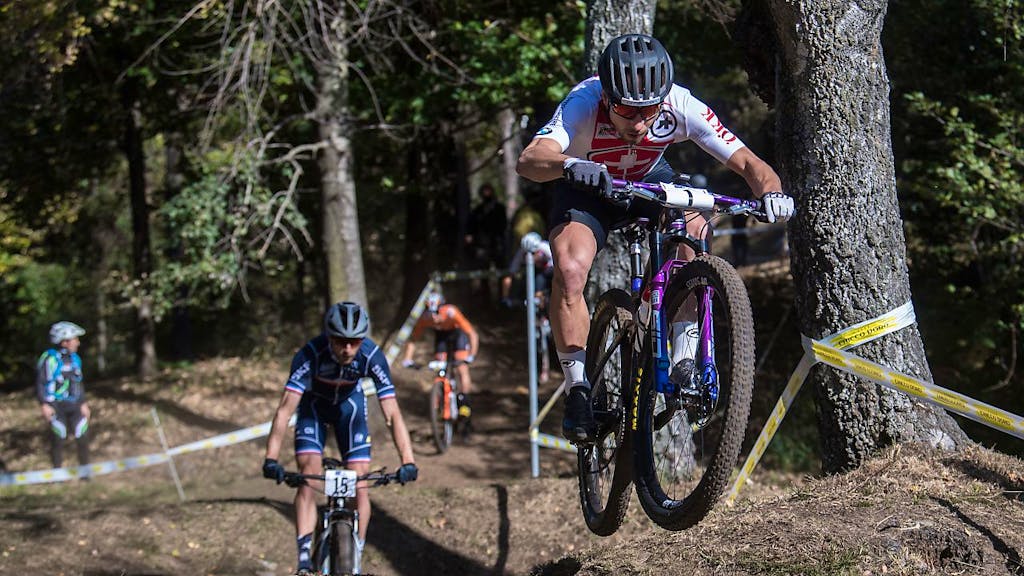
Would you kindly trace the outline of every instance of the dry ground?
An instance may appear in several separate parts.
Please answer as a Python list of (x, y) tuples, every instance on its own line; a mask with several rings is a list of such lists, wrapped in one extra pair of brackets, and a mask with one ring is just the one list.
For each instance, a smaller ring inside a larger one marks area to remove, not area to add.
[[(476, 396), (477, 434), (442, 456), (435, 454), (425, 415), (427, 374), (396, 369), (401, 404), (411, 426), (421, 477), (415, 484), (374, 489), (374, 516), (364, 563), (367, 572), (382, 575), (712, 575), (1021, 574), (1021, 551), (1024, 546), (1024, 465), (1017, 459), (979, 448), (951, 455), (907, 447), (892, 449), (851, 474), (826, 478), (787, 476), (762, 467), (735, 507), (722, 507), (692, 530), (673, 534), (653, 527), (633, 500), (623, 528), (610, 539), (587, 533), (578, 508), (573, 455), (542, 449), (542, 478), (529, 478), (528, 411), (521, 357), (525, 349), (514, 320), (484, 326), (482, 356), (473, 369), (477, 383), (487, 391)], [(187, 500), (180, 502), (166, 467), (159, 466), (68, 483), (0, 489), (0, 574), (103, 575), (284, 575), (294, 567), (291, 490), (260, 478), (263, 439), (177, 458)], [(159, 451), (159, 440), (148, 411), (157, 406), (172, 446), (269, 420), (281, 393), (287, 358), (269, 362), (233, 358), (204, 361), (184, 369), (168, 369), (149, 384), (128, 379), (91, 382), (95, 462)], [(12, 471), (47, 468), (44, 428), (29, 390), (0, 395), (0, 462)], [(395, 454), (374, 410), (375, 462), (394, 469)]]

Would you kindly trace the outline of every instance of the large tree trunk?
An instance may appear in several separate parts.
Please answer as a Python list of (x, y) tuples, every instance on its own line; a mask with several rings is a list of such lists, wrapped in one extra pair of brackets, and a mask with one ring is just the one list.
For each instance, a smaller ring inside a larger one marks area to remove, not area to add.
[(345, 42), (347, 28), (342, 7), (338, 7), (329, 28), (322, 32), (333, 40), (329, 46), (332, 62), (319, 66), (318, 72), (316, 116), (321, 140), (326, 146), (318, 158), (321, 175), (323, 224), (322, 239), (327, 271), (328, 302), (348, 300), (366, 304), (366, 291), (359, 230), (356, 194), (353, 173), (351, 128), (348, 124), (348, 84), (349, 78), (348, 47)]
[[(626, 2), (611, 0), (588, 0), (584, 61), (580, 76), (590, 76), (596, 74), (598, 58), (610, 41), (616, 37), (628, 33), (652, 33), (655, 15), (656, 0), (631, 0)], [(629, 262), (626, 242), (620, 234), (610, 234), (606, 245), (594, 262), (586, 291), (587, 301), (592, 305), (600, 294), (612, 287), (622, 288), (629, 285)]]
[[(886, 7), (885, 0), (871, 0), (855, 3), (769, 0), (770, 17), (776, 34), (778, 72), (775, 83), (782, 181), (797, 199), (797, 215), (788, 227), (801, 333), (816, 339), (888, 312), (911, 298), (902, 225), (896, 196), (889, 113), (889, 86), (880, 41)], [(819, 364), (810, 377), (816, 391), (825, 472), (835, 472), (855, 467), (876, 449), (894, 442), (918, 441), (953, 449), (969, 440), (945, 411), (913, 401), (906, 395), (866, 383), (833, 368)], [(930, 382), (931, 376), (920, 333), (914, 325), (855, 349), (857, 354)]]
[(155, 331), (151, 296), (148, 285), (149, 276), (152, 271), (152, 259), (150, 241), (149, 207), (147, 199), (145, 173), (145, 160), (141, 130), (141, 118), (136, 81), (130, 79), (122, 85), (120, 94), (124, 112), (124, 120), (122, 145), (129, 167), (129, 185), (133, 234), (132, 245), (133, 275), (140, 288), (136, 310), (135, 334), (136, 338), (136, 370), (140, 379), (149, 380), (156, 372)]

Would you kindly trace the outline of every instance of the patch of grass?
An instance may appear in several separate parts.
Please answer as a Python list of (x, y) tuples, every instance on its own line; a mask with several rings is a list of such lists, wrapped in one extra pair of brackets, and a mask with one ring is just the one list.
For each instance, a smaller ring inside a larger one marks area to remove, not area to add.
[(829, 547), (816, 558), (797, 559), (791, 558), (783, 559), (754, 559), (741, 561), (739, 565), (754, 574), (766, 576), (852, 576), (859, 575), (858, 562), (860, 557), (864, 555), (864, 551), (857, 549), (844, 549)]

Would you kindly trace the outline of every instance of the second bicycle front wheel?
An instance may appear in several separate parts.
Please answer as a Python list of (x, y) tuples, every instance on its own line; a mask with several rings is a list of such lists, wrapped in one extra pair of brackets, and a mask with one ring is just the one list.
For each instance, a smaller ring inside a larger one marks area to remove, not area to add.
[(619, 289), (604, 293), (596, 305), (588, 340), (587, 356), (585, 370), (592, 387), (591, 400), (598, 427), (598, 433), (593, 443), (579, 445), (577, 453), (580, 501), (587, 526), (594, 533), (603, 536), (611, 535), (619, 528), (628, 506), (631, 477), (630, 435), (625, 431), (625, 418), (631, 404), (628, 399), (632, 397), (628, 389), (632, 372), (633, 337), (634, 323), (631, 300), (628, 294)]
[(666, 290), (662, 312), (668, 326), (670, 342), (674, 344), (670, 392), (658, 392), (652, 375), (646, 375), (637, 400), (639, 414), (635, 435), (635, 484), (638, 497), (646, 513), (659, 526), (672, 530), (681, 530), (694, 525), (708, 514), (723, 492), (737, 463), (749, 414), (754, 374), (754, 332), (750, 304), (744, 285), (735, 270), (721, 258), (705, 254), (688, 263), (671, 281)]
[[(441, 380), (436, 380), (432, 387), (429, 399), (431, 428), (435, 444), (439, 453), (445, 453), (450, 446), (454, 435), (455, 415), (450, 413), (450, 402), (447, 396), (445, 383)], [(450, 417), (445, 417), (447, 412)]]

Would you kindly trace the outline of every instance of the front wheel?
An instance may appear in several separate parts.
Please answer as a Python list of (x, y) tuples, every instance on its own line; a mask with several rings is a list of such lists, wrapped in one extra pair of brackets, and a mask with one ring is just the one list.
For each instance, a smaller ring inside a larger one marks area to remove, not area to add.
[(356, 574), (356, 555), (353, 523), (347, 519), (334, 522), (331, 526), (330, 555), (331, 560), (330, 573), (333, 576)]
[[(754, 374), (754, 333), (751, 309), (745, 287), (735, 270), (721, 258), (705, 254), (688, 263), (671, 281), (666, 290), (662, 311), (668, 330), (669, 342), (676, 345), (668, 391), (657, 391), (654, 376), (646, 375), (637, 400), (639, 413), (635, 430), (635, 486), (641, 504), (648, 516), (662, 528), (680, 530), (693, 526), (708, 514), (723, 492), (737, 463), (749, 414)], [(673, 333), (685, 327), (690, 336), (688, 345), (684, 336)], [(695, 325), (683, 325), (680, 321), (695, 321)]]
[(578, 469), (580, 501), (587, 526), (594, 533), (603, 536), (611, 535), (620, 527), (628, 505), (631, 476), (630, 467), (630, 437), (624, 426), (627, 411), (631, 405), (629, 389), (632, 370), (632, 345), (634, 326), (631, 299), (623, 290), (613, 290), (603, 294), (596, 306), (589, 336), (585, 369), (592, 387), (591, 400), (598, 431), (594, 442), (578, 445)]
[(435, 444), (440, 454), (446, 452), (450, 446), (453, 438), (457, 412), (452, 412), (450, 397), (451, 393), (450, 388), (443, 379), (437, 379), (432, 387), (429, 399), (431, 428)]

